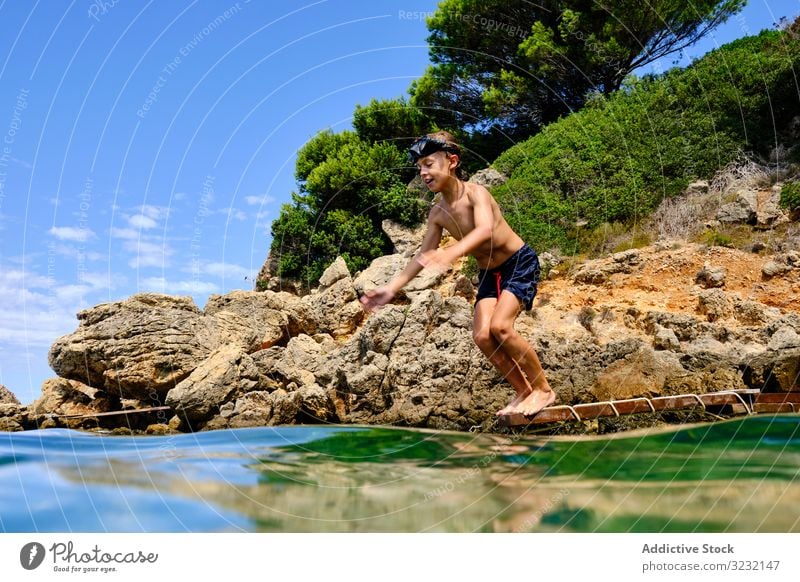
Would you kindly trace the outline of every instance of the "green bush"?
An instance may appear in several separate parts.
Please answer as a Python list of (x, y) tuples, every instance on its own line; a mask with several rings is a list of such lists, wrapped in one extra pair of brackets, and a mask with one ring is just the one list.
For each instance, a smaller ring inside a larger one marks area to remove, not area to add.
[(780, 205), (792, 211), (797, 211), (800, 207), (800, 182), (791, 181), (784, 184), (781, 190), (780, 201)]
[(709, 230), (704, 236), (704, 241), (707, 246), (718, 246), (732, 248), (733, 246), (732, 238), (730, 235), (714, 230)]

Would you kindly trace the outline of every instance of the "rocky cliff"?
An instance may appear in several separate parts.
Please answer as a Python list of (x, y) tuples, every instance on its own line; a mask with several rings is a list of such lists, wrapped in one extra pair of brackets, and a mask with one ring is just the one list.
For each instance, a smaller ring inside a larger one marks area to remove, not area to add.
[[(357, 300), (365, 289), (382, 284), (400, 269), (414, 252), (420, 236), (386, 223), (385, 229), (396, 243), (397, 254), (381, 258), (354, 278), (340, 258), (332, 264), (313, 293), (302, 297), (282, 291), (239, 291), (211, 297), (202, 310), (186, 298), (144, 293), (80, 312), (76, 331), (55, 341), (48, 358), (58, 377), (45, 381), (40, 398), (29, 407), (20, 406), (10, 393), (0, 389), (0, 430), (55, 426), (167, 432), (297, 423), (372, 423), (463, 430), (495, 427), (495, 414), (514, 394), (472, 343), (471, 323), (474, 283), (456, 267), (447, 277), (423, 273), (395, 303), (367, 316)], [(776, 206), (774, 194), (733, 196), (716, 211), (716, 224), (727, 219), (767, 233), (769, 241), (743, 249), (672, 240), (587, 261), (548, 259), (549, 277), (542, 283), (532, 311), (521, 314), (516, 327), (537, 350), (560, 403), (568, 404), (617, 398), (703, 392), (750, 387), (770, 391), (788, 391), (797, 383), (800, 365), (800, 265), (795, 225)], [(102, 413), (151, 409), (157, 410), (120, 415)]]

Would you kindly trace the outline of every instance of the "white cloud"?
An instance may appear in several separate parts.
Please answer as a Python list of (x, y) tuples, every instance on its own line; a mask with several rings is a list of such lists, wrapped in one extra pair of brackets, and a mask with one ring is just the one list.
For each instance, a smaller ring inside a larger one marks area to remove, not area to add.
[(169, 213), (169, 209), (164, 207), (160, 207), (151, 205), (142, 205), (139, 209), (140, 214), (154, 220), (160, 220), (168, 217)]
[(165, 244), (156, 244), (144, 241), (125, 241), (124, 248), (135, 255), (127, 262), (131, 268), (151, 267), (163, 267), (169, 264), (167, 258), (173, 254), (173, 250)]
[(95, 273), (87, 272), (83, 272), (80, 276), (80, 282), (89, 285), (92, 290), (104, 290), (117, 288), (125, 280), (119, 276), (115, 276), (112, 278), (108, 272), (99, 272)]
[(89, 251), (65, 244), (53, 244), (52, 249), (56, 255), (62, 256), (78, 260), (88, 260), (93, 262), (106, 260), (107, 256), (108, 255), (94, 251)]
[(266, 194), (259, 196), (245, 196), (245, 202), (249, 205), (258, 206), (262, 206), (273, 203), (276, 200), (273, 196)]
[(139, 232), (132, 228), (126, 228), (112, 227), (110, 231), (110, 236), (113, 238), (117, 238), (130, 240), (139, 238)]
[(75, 302), (82, 301), (88, 293), (89, 293), (94, 289), (89, 285), (81, 285), (77, 284), (67, 285), (61, 284), (54, 287), (53, 292), (57, 301), (60, 302)]
[(127, 219), (129, 223), (133, 228), (148, 229), (155, 228), (158, 223), (153, 219), (149, 217), (142, 214), (137, 214)]
[(69, 227), (53, 227), (48, 230), (48, 233), (60, 240), (66, 240), (78, 242), (84, 242), (90, 238), (95, 238), (95, 233), (89, 229), (85, 228)]
[(86, 306), (77, 301), (81, 294), (77, 288), (82, 287), (80, 292), (88, 292), (91, 288), (82, 286), (61, 285), (55, 280), (30, 272), (14, 269), (0, 271), (0, 343), (0, 350), (11, 353), (21, 353), (31, 347), (48, 348), (58, 336), (68, 333), (77, 327), (75, 313)]

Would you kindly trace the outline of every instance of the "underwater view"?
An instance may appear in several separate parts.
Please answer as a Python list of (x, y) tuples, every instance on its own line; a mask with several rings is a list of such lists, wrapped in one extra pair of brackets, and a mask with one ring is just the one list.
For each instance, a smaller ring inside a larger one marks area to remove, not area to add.
[(476, 434), (384, 427), (323, 425), (241, 429), (168, 436), (108, 436), (65, 430), (47, 430), (0, 434), (0, 532), (704, 532), (799, 532), (800, 524), (800, 418), (796, 415), (762, 415), (721, 422), (595, 437), (537, 437), (521, 435)]

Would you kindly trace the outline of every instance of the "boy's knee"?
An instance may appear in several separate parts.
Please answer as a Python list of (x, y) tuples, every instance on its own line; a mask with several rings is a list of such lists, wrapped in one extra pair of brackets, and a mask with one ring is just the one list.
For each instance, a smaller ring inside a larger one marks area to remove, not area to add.
[(477, 330), (473, 331), (473, 341), (481, 350), (490, 349), (493, 347), (494, 341), (490, 332), (487, 328), (483, 330)]
[(501, 321), (497, 322), (493, 321), (490, 328), (490, 332), (495, 340), (501, 343), (510, 338), (514, 333), (513, 322), (509, 323), (505, 321)]

